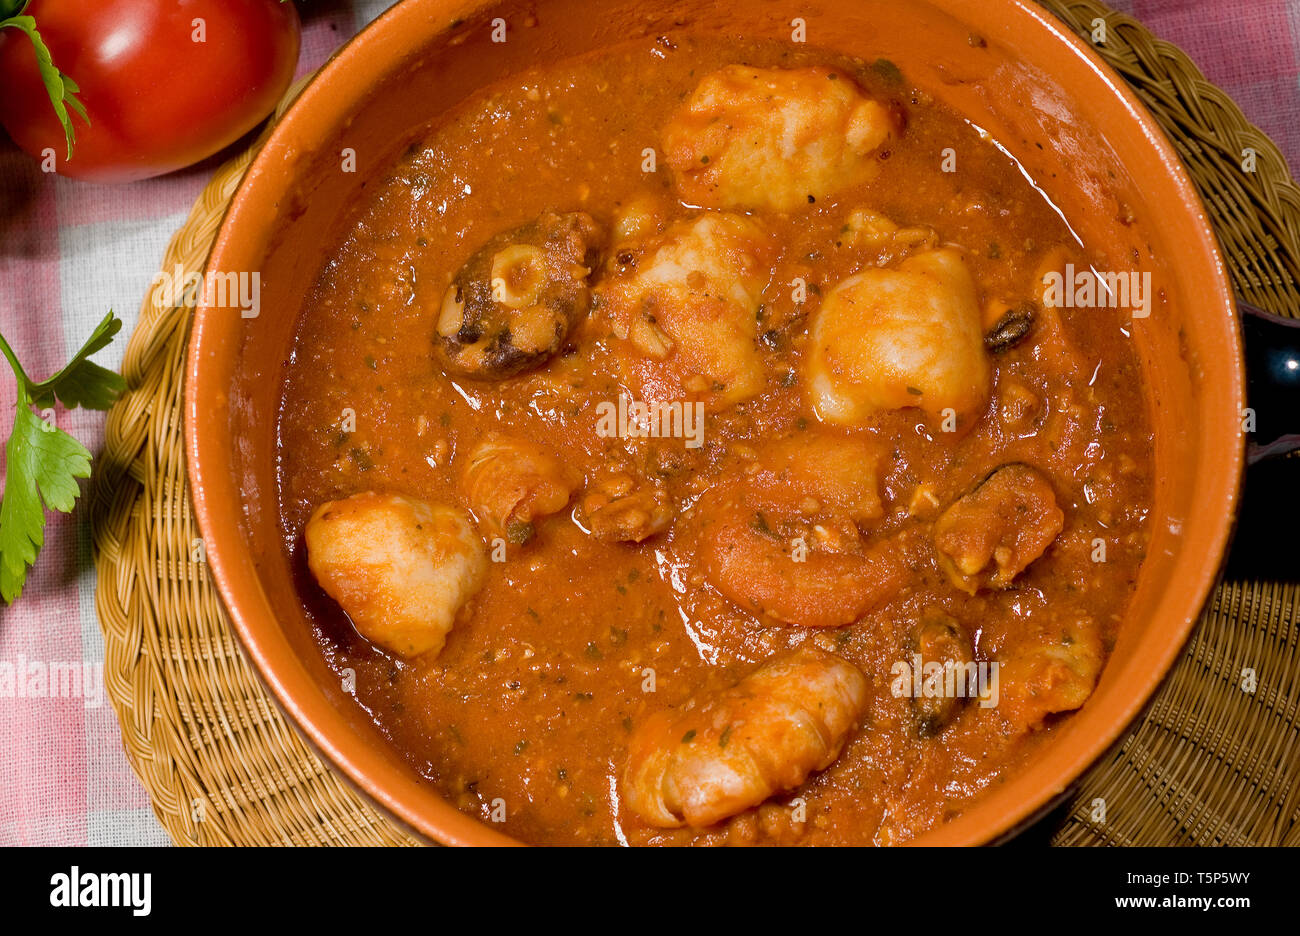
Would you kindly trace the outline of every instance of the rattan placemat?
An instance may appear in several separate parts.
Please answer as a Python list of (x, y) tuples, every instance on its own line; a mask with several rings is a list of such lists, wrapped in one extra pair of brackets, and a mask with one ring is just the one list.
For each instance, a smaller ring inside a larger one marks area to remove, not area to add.
[[(120, 720), (127, 756), (149, 793), (157, 817), (177, 844), (398, 844), (414, 840), (324, 766), (271, 701), (238, 647), (202, 560), (185, 477), (181, 398), (189, 310), (157, 306), (151, 293), (127, 347), (123, 369), (129, 389), (110, 413), (91, 503), (98, 576), (97, 607), (105, 639), (105, 686)], [(1294, 844), (1300, 840), (1300, 712), (1300, 656), (1296, 588), (1279, 582), (1235, 581), (1220, 586), (1170, 680), (1121, 746), (1083, 780), (1052, 839), (1057, 844)], [(1277, 147), (1176, 47), (1155, 39), (1142, 25), (1091, 0), (1048, 0), (1045, 4), (1075, 30), (1088, 36), (1103, 18), (1107, 35), (1099, 50), (1159, 118), (1197, 182), (1213, 217), (1239, 293), (1275, 313), (1300, 316), (1300, 194)], [(201, 269), (227, 204), (255, 152), (256, 145), (218, 170), (169, 246), (160, 269)], [(1241, 688), (1247, 666), (1257, 674), (1254, 693)], [(1246, 149), (1255, 152), (1255, 172), (1241, 170)], [(1105, 822), (1094, 821), (1097, 800), (1105, 800)]]

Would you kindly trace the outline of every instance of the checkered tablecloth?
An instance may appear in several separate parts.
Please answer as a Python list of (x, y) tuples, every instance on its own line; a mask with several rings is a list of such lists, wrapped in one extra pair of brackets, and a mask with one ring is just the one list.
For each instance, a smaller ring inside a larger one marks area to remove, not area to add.
[[(167, 837), (152, 815), (146, 794), (126, 762), (114, 713), (102, 690), (103, 642), (94, 611), (95, 582), (86, 513), (82, 509), (72, 516), (54, 515), (47, 528), (46, 544), (20, 601), (0, 611), (0, 844), (165, 844)], [(44, 175), (0, 133), (0, 330), (34, 375), (45, 375), (65, 362), (110, 307), (127, 321), (122, 338), (97, 360), (116, 366), (138, 308), (167, 243), (222, 156), (165, 178), (116, 187), (99, 187)], [(1283, 148), (1295, 173), (1300, 165), (1300, 0), (1112, 0), (1111, 5), (1140, 18), (1160, 36), (1180, 45)], [(298, 0), (305, 26), (300, 73), (317, 67), (334, 48), (389, 5), (385, 0)], [(20, 690), (22, 673), (73, 665), (84, 676), (81, 698), (34, 698)], [(103, 414), (60, 410), (57, 422), (95, 451), (102, 442)], [(15, 396), (6, 370), (0, 373), (0, 425), (9, 426)]]

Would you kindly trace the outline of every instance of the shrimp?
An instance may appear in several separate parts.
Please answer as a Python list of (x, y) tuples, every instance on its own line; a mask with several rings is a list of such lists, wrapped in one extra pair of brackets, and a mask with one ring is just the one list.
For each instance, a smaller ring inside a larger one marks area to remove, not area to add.
[(461, 471), (461, 486), (473, 511), (490, 537), (504, 537), (508, 542), (518, 545), (528, 542), (535, 533), (534, 521), (562, 510), (583, 480), (580, 474), (542, 446), (532, 441), (491, 433), (471, 450)]
[(877, 411), (915, 407), (942, 419), (950, 409), (960, 423), (968, 424), (982, 412), (990, 395), (991, 371), (985, 348), (974, 283), (961, 255), (951, 247), (912, 254), (895, 269), (870, 269), (847, 278), (831, 290), (812, 321), (804, 371), (813, 409), (824, 422), (843, 425), (858, 424)]
[(595, 263), (599, 228), (590, 216), (580, 212), (565, 214), (547, 212), (532, 222), (493, 237), (469, 258), (442, 296), (436, 327), (436, 344), (445, 370), (451, 374), (487, 379), (500, 379), (540, 365), (559, 351), (572, 329), (587, 313), (591, 299), (587, 279)]
[(1014, 462), (997, 469), (975, 488), (950, 505), (935, 523), (933, 535), (941, 566), (955, 587), (973, 595), (981, 587), (1000, 589), (1009, 587), (1015, 578), (1049, 547), (1064, 527), (1064, 514), (1057, 505), (1052, 485), (1035, 468)]
[(777, 445), (740, 480), (719, 484), (705, 493), (697, 507), (700, 526), (699, 556), (707, 580), (727, 599), (765, 621), (811, 627), (835, 627), (850, 623), (896, 596), (905, 584), (914, 552), (905, 534), (873, 542), (863, 536), (857, 524), (878, 518), (882, 512), (878, 492), (877, 467), (880, 454), (873, 443), (859, 438), (808, 433)]
[(445, 505), (432, 504), (399, 495), (364, 492), (318, 506), (305, 527), (308, 566), (322, 588), (342, 607), (361, 636), (403, 657), (437, 656), (462, 607), (482, 586), (488, 563), (481, 540), (462, 511)]
[(841, 435), (813, 430), (805, 431), (765, 446), (759, 460), (760, 469), (776, 473), (782, 482), (795, 488), (804, 498), (804, 504), (843, 509), (853, 521), (863, 523), (880, 519), (883, 514), (879, 478), (883, 453), (880, 444), (869, 437), (857, 435)]
[(868, 681), (854, 665), (807, 642), (795, 650), (771, 659), (729, 689), (695, 696), (679, 708), (657, 712), (632, 732), (622, 785), (623, 797), (630, 809), (651, 825), (663, 828), (708, 826), (759, 804), (775, 794), (798, 787), (807, 777), (832, 765), (867, 705)]
[(886, 108), (866, 95), (846, 72), (824, 67), (769, 69), (732, 65), (704, 77), (666, 127), (663, 135), (666, 163), (674, 170), (683, 201), (706, 208), (771, 209), (788, 212), (875, 177), (881, 164), (872, 155), (891, 136), (894, 124)]
[(625, 381), (639, 399), (659, 402), (698, 400), (727, 407), (761, 392), (766, 377), (758, 346), (757, 311), (766, 282), (771, 251), (766, 233), (757, 222), (736, 214), (710, 213), (674, 224), (642, 245), (615, 252), (614, 262), (618, 265), (597, 289), (598, 317), (616, 340), (614, 346)]

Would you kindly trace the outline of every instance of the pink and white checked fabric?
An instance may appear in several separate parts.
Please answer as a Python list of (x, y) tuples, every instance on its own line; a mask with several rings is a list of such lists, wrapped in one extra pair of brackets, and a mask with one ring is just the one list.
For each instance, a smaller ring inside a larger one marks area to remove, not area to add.
[[(46, 544), (21, 599), (11, 608), (0, 607), (0, 844), (63, 845), (166, 844), (167, 837), (152, 815), (146, 794), (126, 762), (114, 713), (102, 690), (103, 642), (94, 611), (94, 573), (85, 511), (53, 516), (47, 528)], [(169, 239), (222, 156), (166, 178), (113, 187), (98, 187), (45, 175), (0, 134), (0, 329), (34, 375), (44, 375), (61, 366), (110, 307), (126, 320), (123, 337), (133, 328), (137, 309)], [(1141, 19), (1159, 35), (1179, 45), (1284, 149), (1293, 171), (1300, 174), (1300, 0), (1110, 0), (1112, 5)], [(299, 5), (305, 23), (300, 73), (319, 66), (334, 48), (390, 5), (386, 0), (307, 0)], [(84, 677), (82, 698), (30, 698), (5, 685), (5, 671), (73, 664)], [(77, 411), (59, 411), (58, 422), (94, 451), (102, 442), (103, 414)], [(8, 426), (15, 397), (7, 373), (0, 373), (0, 425)], [(107, 365), (120, 363), (123, 340), (98, 358)]]

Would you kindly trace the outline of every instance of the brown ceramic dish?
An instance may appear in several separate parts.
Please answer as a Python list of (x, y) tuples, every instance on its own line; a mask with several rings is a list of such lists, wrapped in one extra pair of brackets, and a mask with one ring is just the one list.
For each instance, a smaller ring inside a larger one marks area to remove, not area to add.
[[(725, 4), (683, 0), (655, 14), (643, 4), (606, 0), (551, 0), (538, 4), (405, 0), (335, 55), (289, 110), (250, 169), (231, 206), (209, 261), (211, 273), (260, 272), (261, 314), (249, 320), (229, 308), (201, 307), (196, 313), (187, 369), (186, 436), (193, 498), (213, 574), (247, 651), (277, 699), (320, 750), (376, 801), (423, 834), (449, 844), (505, 844), (507, 839), (449, 805), (417, 776), (338, 686), (314, 643), (278, 536), (276, 500), (276, 416), (281, 367), (293, 342), (296, 313), (319, 271), (325, 239), (372, 172), (389, 165), (418, 128), (477, 88), (539, 60), (571, 56), (629, 38), (682, 31), (788, 38), (793, 17), (806, 19), (810, 43), (850, 54), (891, 59), (912, 82), (990, 133), (1043, 189), (1086, 243), (1113, 245), (1118, 270), (1136, 253), (1164, 300), (1133, 334), (1149, 383), (1156, 467), (1150, 546), (1123, 631), (1091, 700), (1062, 726), (1042, 754), (959, 817), (918, 840), (922, 844), (976, 844), (1002, 838), (1046, 807), (1115, 742), (1146, 703), (1176, 658), (1216, 579), (1230, 535), (1244, 460), (1241, 420), (1245, 394), (1242, 342), (1233, 298), (1212, 231), (1191, 182), (1155, 122), (1095, 54), (1044, 11), (1019, 0), (863, 1), (815, 5), (749, 0)], [(505, 45), (489, 45), (490, 21), (499, 15), (517, 26)], [(358, 171), (339, 172), (341, 151), (355, 149)]]

